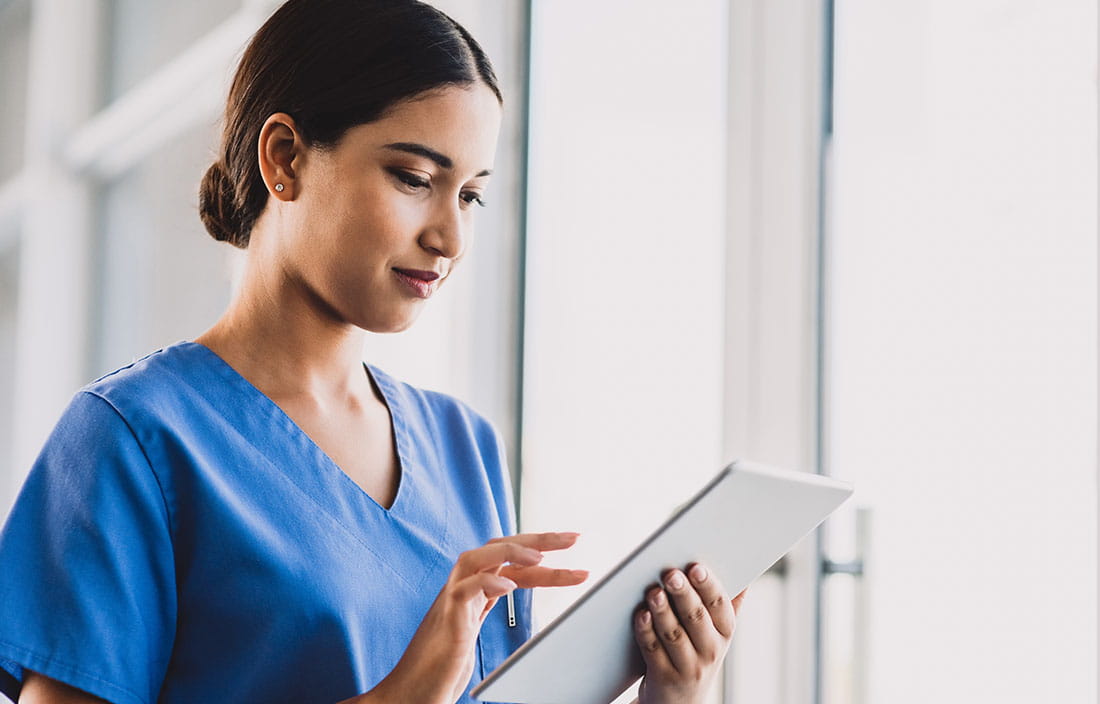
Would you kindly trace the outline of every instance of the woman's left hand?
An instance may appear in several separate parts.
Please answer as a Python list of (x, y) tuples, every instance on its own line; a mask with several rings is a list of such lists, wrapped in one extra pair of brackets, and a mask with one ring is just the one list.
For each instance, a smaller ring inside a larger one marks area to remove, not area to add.
[(720, 583), (704, 566), (695, 563), (686, 572), (676, 569), (663, 574), (663, 586), (654, 586), (647, 591), (645, 604), (636, 612), (634, 622), (635, 636), (646, 665), (646, 672), (639, 695), (640, 704), (686, 704), (702, 701), (718, 673), (730, 643), (739, 609), (744, 598), (744, 591), (731, 600)]

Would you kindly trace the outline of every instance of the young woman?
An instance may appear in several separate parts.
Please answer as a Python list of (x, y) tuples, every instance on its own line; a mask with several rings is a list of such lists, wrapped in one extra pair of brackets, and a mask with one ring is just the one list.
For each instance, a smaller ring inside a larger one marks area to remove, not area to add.
[[(365, 333), (405, 330), (466, 254), (492, 169), (503, 100), (487, 57), (465, 29), (432, 7), (412, 0), (289, 0), (256, 34), (242, 59), (229, 95), (222, 152), (202, 182), (201, 217), (212, 236), (248, 251), (243, 281), (226, 314), (195, 340), (171, 345), (94, 382), (77, 393), (41, 452), (0, 538), (0, 690), (19, 702), (409, 702), (428, 704), (470, 701), (467, 692), (530, 635), (530, 588), (580, 584), (586, 572), (539, 567), (543, 553), (572, 546), (576, 534), (516, 534), (500, 437), (486, 420), (454, 398), (412, 387), (361, 361)], [(643, 702), (697, 702), (720, 667), (734, 627), (735, 605), (701, 565), (671, 572), (640, 601), (635, 627), (647, 668)], [(511, 626), (501, 597), (514, 596), (517, 621)]]

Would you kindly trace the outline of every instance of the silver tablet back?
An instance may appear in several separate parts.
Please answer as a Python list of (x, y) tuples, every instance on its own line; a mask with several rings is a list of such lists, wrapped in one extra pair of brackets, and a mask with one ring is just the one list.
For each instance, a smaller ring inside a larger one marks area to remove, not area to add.
[(849, 484), (818, 475), (779, 469), (739, 460), (729, 465), (617, 566), (544, 629), (514, 653), (471, 692), (475, 699), (522, 704), (605, 704), (612, 701), (645, 673), (633, 636), (632, 615), (648, 586), (657, 583), (663, 570), (702, 561), (718, 576), (732, 596), (742, 590), (786, 553), (849, 497), (854, 489)]

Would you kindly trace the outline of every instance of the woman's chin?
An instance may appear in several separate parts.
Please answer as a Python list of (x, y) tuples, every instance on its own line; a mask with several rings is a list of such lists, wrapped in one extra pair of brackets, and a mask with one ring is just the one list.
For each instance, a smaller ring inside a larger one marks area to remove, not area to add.
[(359, 326), (363, 329), (369, 332), (379, 334), (388, 334), (404, 332), (412, 326), (419, 316), (418, 314), (413, 314), (382, 320), (373, 320)]

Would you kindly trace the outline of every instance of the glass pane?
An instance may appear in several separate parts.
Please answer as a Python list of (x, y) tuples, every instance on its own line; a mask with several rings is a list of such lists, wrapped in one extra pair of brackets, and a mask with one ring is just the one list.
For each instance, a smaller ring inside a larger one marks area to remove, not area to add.
[(212, 129), (195, 130), (167, 144), (121, 178), (107, 186), (102, 194), (100, 240), (97, 252), (99, 299), (93, 329), (96, 372), (104, 373), (156, 349), (200, 334), (216, 320), (228, 303), (231, 290), (230, 257), (233, 251), (228, 244), (216, 242), (206, 232), (198, 216), (198, 186), (210, 161), (211, 145), (217, 137)]
[(108, 12), (109, 43), (107, 51), (107, 102), (112, 101), (152, 74), (234, 13), (242, 6), (242, 0), (190, 0), (186, 3), (172, 0), (110, 0), (106, 3)]
[[(724, 172), (726, 23), (724, 2), (674, 3), (557, 1), (534, 4), (532, 27), (532, 101), (524, 404), (523, 529), (580, 531), (584, 537), (567, 556), (546, 556), (557, 564), (591, 569), (589, 585), (535, 592), (535, 612), (546, 624), (583, 593), (721, 467), (724, 308)], [(659, 53), (644, 37), (662, 37)], [(608, 37), (616, 37), (616, 50), (608, 51)]]
[(30, 19), (29, 1), (16, 0), (8, 3), (0, 2), (0, 97), (0, 179), (0, 185), (19, 172), (24, 162), (24, 137), (25, 131)]
[[(865, 578), (833, 578), (826, 596), (834, 610), (825, 617), (827, 702), (998, 702), (1002, 704), (1096, 701), (1097, 435), (1097, 163), (1096, 100), (1097, 8), (1094, 2), (883, 3), (857, 0), (837, 4), (835, 139), (832, 151), (829, 237), (827, 462), (833, 473), (857, 482), (855, 502), (873, 509)], [(854, 555), (851, 511), (830, 522), (835, 558)]]

